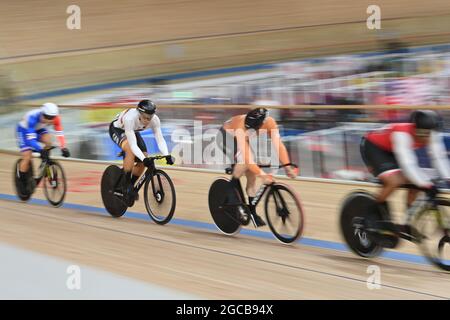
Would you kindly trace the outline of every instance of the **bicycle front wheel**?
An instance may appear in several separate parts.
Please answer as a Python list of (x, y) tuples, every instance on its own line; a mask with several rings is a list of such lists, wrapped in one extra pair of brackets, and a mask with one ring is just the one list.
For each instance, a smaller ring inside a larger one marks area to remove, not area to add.
[(168, 174), (161, 170), (157, 169), (152, 177), (147, 180), (144, 187), (144, 200), (147, 212), (153, 221), (158, 224), (163, 225), (169, 222), (174, 215), (176, 204), (176, 195), (174, 186)]
[(61, 206), (64, 200), (66, 193), (67, 189), (67, 185), (65, 176), (64, 171), (61, 165), (57, 162), (52, 162), (46, 166), (45, 169), (43, 181), (44, 187), (44, 192), (47, 199), (52, 206), (57, 207)]
[(283, 243), (293, 243), (301, 237), (304, 225), (304, 216), (302, 207), (299, 198), (293, 190), (287, 185), (276, 183), (271, 188), (265, 199), (265, 214), (270, 229), (276, 238)]
[(419, 247), (426, 258), (434, 265), (446, 271), (450, 271), (450, 202), (448, 199), (440, 198), (436, 200), (437, 202), (437, 209), (427, 209), (418, 214), (413, 224), (413, 235), (419, 239)]

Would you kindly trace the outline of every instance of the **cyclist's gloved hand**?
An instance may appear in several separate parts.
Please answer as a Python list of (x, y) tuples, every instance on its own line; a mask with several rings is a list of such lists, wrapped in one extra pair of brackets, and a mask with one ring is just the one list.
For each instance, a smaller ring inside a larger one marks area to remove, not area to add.
[(433, 184), (430, 188), (426, 190), (426, 193), (429, 198), (434, 199), (439, 192), (439, 191), (436, 185)]
[(47, 161), (49, 158), (49, 150), (47, 149), (42, 149), (40, 152), (41, 159), (44, 161)]
[(173, 156), (169, 155), (167, 155), (166, 158), (166, 163), (169, 165), (173, 165), (175, 161), (175, 158)]
[(70, 153), (68, 149), (66, 148), (62, 148), (61, 150), (62, 156), (68, 158), (66, 157), (70, 157)]
[(296, 168), (290, 166), (286, 166), (285, 169), (286, 174), (288, 177), (293, 179), (296, 178), (299, 172), (299, 170), (300, 169)]
[(146, 167), (151, 167), (153, 164), (153, 162), (151, 158), (144, 158), (143, 163)]

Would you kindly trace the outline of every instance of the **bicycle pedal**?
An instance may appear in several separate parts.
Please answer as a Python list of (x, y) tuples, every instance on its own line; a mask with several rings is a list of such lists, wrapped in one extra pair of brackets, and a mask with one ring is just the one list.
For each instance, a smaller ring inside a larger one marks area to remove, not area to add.
[(397, 247), (398, 242), (398, 238), (393, 238), (395, 239), (383, 239), (377, 243), (379, 244), (379, 245), (385, 248), (391, 249), (395, 249), (393, 248)]
[(248, 225), (249, 221), (250, 221), (249, 216), (242, 207), (239, 207), (238, 210), (238, 218), (241, 224), (246, 225)]
[(399, 239), (397, 235), (386, 234), (374, 233), (370, 235), (370, 238), (382, 247), (391, 249), (395, 248), (398, 245)]

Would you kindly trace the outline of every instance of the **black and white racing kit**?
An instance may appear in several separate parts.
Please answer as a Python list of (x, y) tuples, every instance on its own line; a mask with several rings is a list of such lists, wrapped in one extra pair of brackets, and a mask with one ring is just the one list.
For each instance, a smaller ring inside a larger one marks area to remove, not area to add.
[(135, 134), (136, 131), (142, 131), (148, 129), (152, 129), (154, 133), (157, 144), (160, 151), (164, 156), (169, 154), (167, 145), (165, 140), (162, 134), (160, 120), (158, 116), (154, 114), (149, 124), (146, 126), (143, 125), (140, 120), (140, 112), (136, 109), (128, 109), (123, 111), (117, 115), (113, 122), (113, 126), (120, 129), (124, 130), (127, 140), (129, 144), (134, 155), (142, 161), (144, 160), (145, 156), (138, 146), (137, 141)]

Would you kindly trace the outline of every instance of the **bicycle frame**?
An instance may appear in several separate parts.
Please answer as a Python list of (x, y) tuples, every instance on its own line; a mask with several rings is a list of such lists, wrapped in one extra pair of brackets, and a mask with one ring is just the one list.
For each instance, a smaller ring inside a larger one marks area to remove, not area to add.
[[(421, 214), (428, 211), (432, 211), (436, 215), (436, 219), (440, 227), (444, 226), (444, 220), (443, 222), (442, 212), (438, 208), (438, 198), (431, 198), (428, 196), (421, 198), (417, 198), (413, 204), (413, 207), (406, 210), (406, 217), (405, 224), (414, 224), (416, 220), (420, 217)], [(413, 241), (409, 237), (405, 237), (405, 236), (394, 231), (399, 237), (409, 241)], [(407, 188), (412, 189), (416, 189), (423, 190), (413, 186), (409, 186)]]
[(436, 198), (435, 199), (431, 199), (427, 197), (427, 198), (419, 200), (420, 201), (424, 203), (424, 205), (420, 206), (412, 213), (412, 217), (411, 220), (421, 216), (419, 215), (426, 211), (431, 211), (436, 215), (436, 219), (438, 223), (439, 226), (443, 228), (444, 224), (442, 213), (438, 208), (438, 202)]
[[(256, 194), (251, 204), (252, 205), (256, 207), (259, 203), (266, 192), (269, 188), (272, 188), (273, 183), (269, 185), (264, 184), (260, 187), (256, 193)], [(239, 178), (238, 191), (242, 200), (242, 204), (248, 206), (248, 204), (246, 203), (240, 179)], [(231, 167), (226, 169), (226, 173), (228, 174), (232, 174), (234, 167), (234, 163)], [(293, 166), (297, 167), (297, 166), (291, 163), (287, 163), (289, 164), (282, 165), (278, 167), (281, 168), (287, 166)], [(260, 165), (260, 167), (270, 167), (270, 165)], [(278, 207), (279, 207), (277, 202), (276, 204), (278, 209)], [(276, 201), (276, 197), (274, 197), (276, 203)], [(283, 205), (286, 206), (285, 202)]]
[(33, 176), (32, 178), (33, 178), (35, 182), (35, 186), (37, 186), (41, 181), (44, 177), (49, 177), (53, 178), (53, 173), (50, 169), (50, 165), (52, 164), (51, 160), (44, 160), (46, 161), (41, 161), (41, 163), (39, 166), (38, 172), (39, 172), (37, 176)]
[[(154, 161), (156, 160), (154, 159), (160, 159), (165, 157), (156, 157), (151, 159), (152, 160), (152, 164), (139, 179), (134, 187), (134, 192), (138, 193), (144, 184), (148, 179), (151, 179), (152, 188), (154, 197), (157, 197), (157, 195), (155, 187), (155, 181), (156, 180), (152, 179), (155, 174), (154, 173), (156, 169)], [(163, 199), (165, 194), (163, 188), (160, 188), (159, 193), (161, 197), (161, 199)], [(162, 184), (160, 176), (158, 176), (158, 180), (159, 186), (162, 186)]]
[(134, 188), (134, 192), (138, 193), (144, 184), (148, 179), (150, 179), (152, 187), (153, 194), (156, 199), (158, 199), (158, 201), (162, 201), (163, 198), (164, 200), (165, 192), (164, 194), (164, 189), (161, 187), (162, 185), (161, 179), (159, 175), (157, 176), (158, 180), (158, 183), (160, 187), (158, 191), (160, 197), (159, 198), (155, 186), (155, 180), (152, 178), (156, 175), (154, 174), (156, 167), (155, 169), (154, 164), (152, 167), (148, 168), (144, 174), (138, 181)]
[[(137, 182), (137, 183), (134, 187), (134, 191), (138, 193), (145, 182), (149, 177), (151, 178), (154, 174), (155, 166), (154, 168), (154, 164), (152, 167), (148, 168), (147, 169)], [(152, 183), (153, 185), (153, 180)]]
[[(39, 184), (43, 177), (50, 176), (52, 179), (53, 177), (53, 173), (50, 169), (50, 167), (52, 164), (53, 163), (51, 159), (49, 158), (45, 160), (41, 160), (41, 164), (39, 166), (39, 174), (37, 177), (33, 177), (37, 185)], [(57, 147), (51, 147), (47, 150), (51, 151)], [(32, 165), (31, 162), (30, 165)]]
[[(239, 183), (239, 187), (238, 190), (241, 196), (242, 202), (242, 204), (248, 206), (248, 205), (252, 205), (256, 207), (260, 202), (265, 194), (266, 194), (267, 190), (272, 189), (272, 186), (274, 183), (268, 185), (266, 184), (262, 185), (258, 190), (254, 198), (250, 204), (247, 204), (244, 197), (241, 183)], [(281, 207), (286, 207), (286, 203), (279, 204), (278, 201), (280, 201), (284, 202), (284, 198), (280, 197), (277, 199), (279, 197), (275, 196), (274, 195), (274, 199), (277, 209)]]
[(423, 211), (427, 211), (432, 210), (438, 212), (439, 212), (438, 208), (438, 204), (436, 198), (433, 199), (427, 196), (423, 197), (425, 198), (417, 198), (413, 205), (415, 207), (413, 211), (408, 213), (409, 209), (407, 211), (407, 222), (410, 222), (417, 218)]

